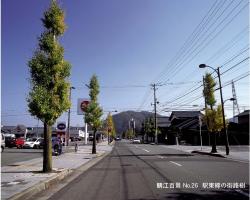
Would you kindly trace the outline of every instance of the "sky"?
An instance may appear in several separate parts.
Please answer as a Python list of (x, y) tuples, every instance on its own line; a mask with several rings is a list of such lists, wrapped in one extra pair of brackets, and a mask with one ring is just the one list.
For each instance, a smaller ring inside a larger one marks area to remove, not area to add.
[[(201, 110), (204, 106), (204, 99), (202, 95), (202, 78), (205, 72), (213, 72), (211, 68), (198, 69), (199, 64), (204, 63), (214, 68), (220, 67), (224, 101), (232, 97), (232, 86), (231, 82), (233, 79), (240, 112), (249, 108), (249, 0), (156, 0), (73, 0), (57, 0), (66, 14), (65, 22), (68, 28), (59, 41), (65, 50), (65, 59), (72, 64), (70, 82), (76, 89), (72, 91), (71, 126), (83, 126), (84, 115), (77, 115), (77, 98), (88, 98), (88, 88), (84, 85), (89, 83), (91, 76), (97, 74), (100, 85), (99, 102), (104, 111), (104, 116), (108, 113), (116, 110), (120, 112), (128, 110), (143, 111), (141, 110), (153, 111), (153, 94), (151, 84), (157, 84), (156, 96), (158, 101), (157, 112), (168, 117), (173, 110)], [(30, 89), (29, 80), (30, 76), (27, 64), (37, 47), (37, 39), (44, 30), (41, 20), (43, 13), (49, 6), (50, 0), (1, 0), (1, 125), (12, 125), (23, 124), (27, 126), (42, 126), (42, 122), (29, 114), (26, 100)], [(233, 117), (233, 102), (225, 101), (226, 118)], [(67, 112), (65, 112), (57, 121), (67, 121)], [(218, 105), (220, 102), (219, 89), (215, 94)], [(218, 84), (218, 77), (213, 73), (214, 78)]]

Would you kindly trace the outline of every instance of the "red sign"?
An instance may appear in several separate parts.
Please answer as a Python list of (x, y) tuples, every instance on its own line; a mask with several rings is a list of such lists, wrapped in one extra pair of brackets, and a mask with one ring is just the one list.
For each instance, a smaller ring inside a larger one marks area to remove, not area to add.
[(86, 101), (82, 101), (80, 107), (83, 112), (86, 112), (87, 106), (89, 105), (89, 101), (85, 100)]

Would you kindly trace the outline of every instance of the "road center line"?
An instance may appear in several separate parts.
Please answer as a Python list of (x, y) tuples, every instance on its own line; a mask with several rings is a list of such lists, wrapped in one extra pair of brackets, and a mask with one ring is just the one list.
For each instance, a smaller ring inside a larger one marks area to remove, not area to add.
[(178, 166), (183, 166), (181, 164), (171, 161), (170, 162)]
[(165, 157), (161, 156), (157, 156), (158, 158), (163, 159)]
[(141, 149), (147, 152), (151, 152), (145, 149)]

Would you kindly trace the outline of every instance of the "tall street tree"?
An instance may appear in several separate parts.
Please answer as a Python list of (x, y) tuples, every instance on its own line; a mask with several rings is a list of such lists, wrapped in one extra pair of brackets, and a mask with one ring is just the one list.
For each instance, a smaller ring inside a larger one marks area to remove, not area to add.
[(93, 139), (92, 154), (96, 154), (96, 133), (97, 131), (102, 125), (101, 117), (103, 113), (101, 107), (99, 106), (98, 99), (99, 89), (99, 85), (98, 80), (96, 75), (93, 75), (90, 81), (89, 87), (90, 91), (89, 90), (90, 102), (86, 109), (85, 115), (85, 119), (88, 124), (90, 124), (93, 130)]
[(220, 105), (216, 108), (214, 108), (216, 102), (214, 94), (214, 88), (216, 85), (216, 84), (211, 74), (207, 73), (206, 74), (204, 80), (204, 86), (203, 95), (205, 99), (206, 104), (210, 107), (206, 109), (205, 114), (205, 115), (208, 131), (211, 132), (213, 137), (212, 148), (211, 152), (214, 153), (218, 152), (217, 151), (216, 146), (216, 136), (219, 131), (223, 128), (223, 122), (221, 105)]
[(110, 141), (110, 138), (115, 138), (116, 134), (115, 136), (116, 131), (115, 133), (115, 128), (112, 115), (110, 114), (112, 113), (109, 113), (106, 120), (106, 124), (108, 135), (108, 141)]
[(64, 60), (64, 49), (59, 43), (58, 39), (64, 32), (66, 28), (64, 21), (65, 14), (56, 1), (52, 0), (49, 8), (45, 11), (42, 20), (41, 18), (44, 27), (44, 31), (38, 39), (38, 46), (34, 53), (34, 55), (28, 63), (29, 70), (31, 78), (30, 79), (31, 90), (27, 99), (29, 111), (33, 117), (34, 115), (44, 123), (44, 137), (45, 141), (43, 157), (43, 172), (48, 172), (52, 171), (52, 142), (51, 137), (52, 133), (51, 126), (55, 123), (57, 118), (70, 107), (69, 92), (70, 85), (67, 78), (70, 76), (70, 70), (71, 68), (70, 63)]

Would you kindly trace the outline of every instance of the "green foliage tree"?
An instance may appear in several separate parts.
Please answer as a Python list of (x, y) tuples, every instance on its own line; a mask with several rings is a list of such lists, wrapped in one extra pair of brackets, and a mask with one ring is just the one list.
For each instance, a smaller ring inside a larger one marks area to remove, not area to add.
[(106, 123), (104, 124), (106, 124), (106, 128), (108, 137), (108, 141), (110, 141), (110, 138), (115, 138), (116, 136), (115, 128), (112, 115), (109, 113), (106, 119)]
[(152, 138), (154, 138), (155, 131), (153, 118), (151, 117), (147, 119), (146, 118), (144, 125), (144, 130), (147, 137), (146, 141), (147, 140), (148, 143), (148, 137), (150, 137), (152, 141)]
[(211, 110), (213, 110), (213, 106), (215, 105), (216, 101), (214, 95), (214, 88), (216, 85), (216, 83), (213, 78), (211, 74), (207, 73), (205, 75), (204, 82), (204, 86), (203, 95), (205, 98), (206, 104), (209, 105)]
[(30, 77), (31, 90), (27, 99), (29, 110), (32, 116), (35, 116), (41, 120), (44, 124), (44, 135), (45, 143), (43, 157), (43, 172), (48, 172), (52, 171), (52, 154), (51, 127), (59, 116), (70, 107), (69, 92), (70, 85), (67, 78), (70, 76), (70, 71), (71, 67), (69, 63), (64, 60), (64, 48), (59, 44), (58, 39), (64, 32), (66, 28), (64, 21), (64, 11), (59, 6), (55, 0), (52, 0), (49, 8), (44, 13), (42, 20), (45, 29), (38, 40), (38, 46), (32, 58), (28, 63), (31, 79)]
[(97, 131), (102, 125), (101, 117), (103, 113), (102, 110), (99, 105), (98, 100), (99, 89), (99, 85), (98, 80), (96, 75), (93, 75), (90, 81), (89, 88), (90, 89), (89, 94), (90, 98), (90, 102), (86, 109), (85, 115), (85, 119), (88, 124), (90, 124), (93, 129), (93, 137), (92, 154), (96, 154), (96, 133)]
[(205, 110), (205, 120), (207, 124), (208, 131), (212, 133), (213, 135), (212, 151), (210, 152), (214, 153), (217, 152), (216, 145), (216, 134), (223, 128), (223, 124), (222, 109), (221, 105), (217, 106), (217, 108), (214, 108), (216, 101), (214, 95), (214, 88), (216, 84), (211, 74), (207, 73), (206, 73), (204, 81), (204, 86), (203, 95), (205, 98), (206, 104), (210, 107)]
[(220, 132), (222, 130), (223, 126), (223, 122), (222, 109), (221, 105), (217, 105), (219, 106), (217, 108), (212, 110), (210, 109), (206, 109), (205, 114), (206, 119), (207, 121), (207, 125), (208, 123), (207, 127), (210, 132)]
[(134, 134), (132, 130), (133, 129), (128, 129), (125, 134), (125, 136), (127, 139), (131, 139), (134, 138)]

